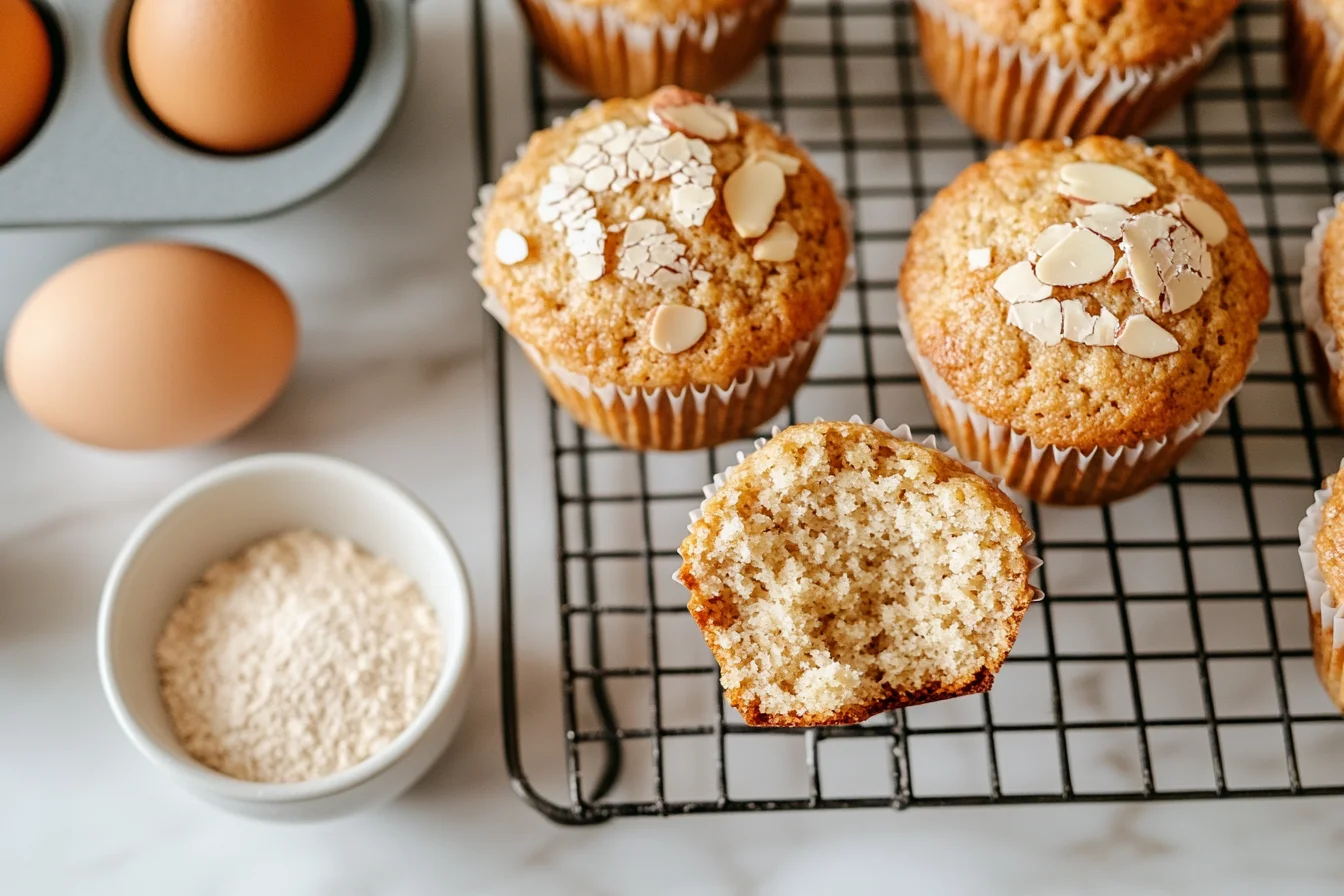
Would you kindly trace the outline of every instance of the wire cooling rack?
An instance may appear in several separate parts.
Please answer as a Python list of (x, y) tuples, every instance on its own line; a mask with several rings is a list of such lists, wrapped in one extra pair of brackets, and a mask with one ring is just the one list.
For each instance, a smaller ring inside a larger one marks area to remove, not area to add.
[[(583, 431), (550, 405), (545, 490), (522, 499), (514, 487), (522, 445), (537, 450), (538, 426), (517, 423), (510, 395), (540, 392), (498, 330), (493, 333), (503, 453), (504, 537), (502, 660), (505, 747), (515, 790), (554, 820), (583, 824), (613, 817), (745, 810), (1344, 794), (1344, 723), (1316, 682), (1310, 654), (1295, 528), (1322, 477), (1344, 453), (1344, 440), (1319, 399), (1296, 298), (1302, 253), (1318, 211), (1344, 184), (1339, 160), (1317, 147), (1293, 113), (1284, 83), (1279, 3), (1251, 1), (1237, 12), (1232, 42), (1186, 102), (1146, 136), (1179, 150), (1229, 190), (1272, 274), (1273, 300), (1255, 371), (1217, 425), (1166, 483), (1112, 507), (1068, 509), (1026, 504), (1043, 559), (1046, 599), (1029, 613), (1017, 646), (991, 693), (897, 712), (855, 727), (798, 732), (749, 729), (721, 698), (716, 669), (671, 578), (689, 510), (701, 499), (699, 488), (749, 441), (681, 455), (629, 453)], [(843, 300), (808, 383), (777, 422), (857, 414), (936, 431), (894, 323), (895, 277), (911, 223), (942, 185), (989, 150), (943, 107), (923, 76), (909, 3), (795, 1), (776, 43), (750, 77), (722, 96), (778, 123), (804, 143), (854, 208), (858, 278)], [(522, 693), (520, 623), (557, 614), (559, 720), (527, 729)], [(554, 597), (513, 583), (538, 571), (517, 548), (520, 514), (554, 520)], [(541, 127), (584, 102), (531, 58), (532, 125)], [(559, 787), (548, 796), (525, 760), (528, 744), (559, 754)], [(481, 62), (479, 126), (490, 133), (487, 65)], [(499, 169), (483, 135), (485, 172)]]

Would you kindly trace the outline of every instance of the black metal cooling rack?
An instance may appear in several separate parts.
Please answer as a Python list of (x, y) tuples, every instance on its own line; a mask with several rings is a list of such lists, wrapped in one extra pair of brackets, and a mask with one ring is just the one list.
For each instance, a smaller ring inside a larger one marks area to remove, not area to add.
[[(1340, 161), (1316, 146), (1291, 110), (1283, 78), (1279, 3), (1250, 1), (1237, 12), (1232, 41), (1183, 106), (1146, 136), (1176, 148), (1221, 183), (1237, 203), (1272, 276), (1274, 299), (1254, 372), (1218, 424), (1166, 483), (1135, 499), (1098, 510), (1028, 506), (1043, 558), (1046, 601), (1034, 608), (992, 693), (899, 712), (854, 727), (800, 732), (749, 729), (721, 699), (713, 664), (670, 577), (686, 518), (705, 482), (747, 442), (686, 455), (632, 454), (584, 432), (551, 404), (549, 422), (550, 497), (558, 604), (513, 586), (526, 568), (518, 558), (514, 456), (526, 438), (510, 420), (510, 394), (538, 387), (508, 363), (515, 353), (492, 327), (503, 461), (502, 683), (505, 747), (515, 790), (555, 821), (587, 824), (613, 817), (749, 810), (1344, 794), (1344, 722), (1322, 693), (1312, 670), (1295, 530), (1318, 482), (1344, 452), (1344, 438), (1314, 391), (1313, 363), (1295, 301), (1301, 256), (1317, 213), (1344, 184)], [(859, 414), (935, 431), (892, 315), (897, 262), (914, 217), (958, 170), (989, 151), (945, 110), (922, 76), (909, 3), (796, 1), (778, 39), (754, 74), (724, 97), (780, 124), (805, 143), (855, 209), (857, 281), (844, 300), (808, 383), (779, 421)], [(563, 756), (559, 794), (548, 796), (526, 768), (519, 680), (518, 620), (558, 611), (560, 726), (526, 732)], [(529, 59), (533, 125), (540, 127), (582, 103), (534, 59)], [(486, 64), (478, 61), (483, 177), (494, 177)], [(477, 44), (482, 59), (488, 42), (477, 2)]]

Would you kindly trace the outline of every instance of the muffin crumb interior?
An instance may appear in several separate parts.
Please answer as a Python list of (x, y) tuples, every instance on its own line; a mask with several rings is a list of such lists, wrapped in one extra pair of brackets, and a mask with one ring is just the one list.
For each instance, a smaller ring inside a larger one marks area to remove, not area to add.
[(709, 502), (684, 569), (695, 583), (692, 607), (722, 665), (722, 683), (734, 703), (765, 716), (842, 717), (893, 698), (972, 683), (987, 668), (996, 670), (1014, 641), (1017, 617), (1029, 599), (1024, 555), (1025, 528), (1007, 498), (966, 468), (944, 456), (867, 427), (834, 425), (830, 428), (793, 427), (747, 460), (757, 475), (734, 476)]

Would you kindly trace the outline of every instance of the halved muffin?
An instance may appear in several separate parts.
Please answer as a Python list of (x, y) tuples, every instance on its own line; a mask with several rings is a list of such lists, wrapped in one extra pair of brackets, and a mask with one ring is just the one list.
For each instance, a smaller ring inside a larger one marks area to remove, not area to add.
[(853, 724), (886, 710), (987, 690), (1010, 651), (1027, 608), (1037, 593), (1028, 580), (1036, 562), (1027, 549), (1033, 537), (1014, 502), (992, 482), (949, 455), (909, 440), (909, 432), (856, 421), (820, 422), (788, 427), (718, 478), (680, 549), (683, 563), (676, 577), (692, 592), (688, 606), (720, 666), (725, 696), (751, 726), (804, 726)]

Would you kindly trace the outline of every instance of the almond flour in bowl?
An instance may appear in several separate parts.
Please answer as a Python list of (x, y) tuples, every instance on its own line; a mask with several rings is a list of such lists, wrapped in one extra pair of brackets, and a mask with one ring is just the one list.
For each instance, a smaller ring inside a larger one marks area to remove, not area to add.
[(233, 557), (210, 566), (170, 615), (155, 649), (162, 698), (177, 738), (193, 759), (237, 780), (271, 783), (307, 781), (332, 775), (374, 756), (413, 723), (433, 691), (443, 663), (442, 631), (433, 609), (413, 580), (389, 561), (366, 551), (350, 541), (309, 530), (293, 530), (260, 540)]

